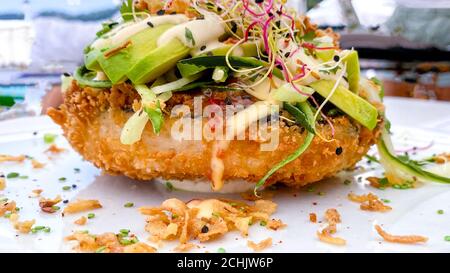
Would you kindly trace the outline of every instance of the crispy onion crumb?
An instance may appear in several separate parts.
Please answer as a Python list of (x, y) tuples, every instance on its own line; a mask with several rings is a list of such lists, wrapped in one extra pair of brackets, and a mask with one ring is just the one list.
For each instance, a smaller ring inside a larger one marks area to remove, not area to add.
[(63, 212), (65, 214), (72, 214), (85, 211), (102, 208), (102, 206), (98, 200), (76, 200), (78, 201), (71, 202), (66, 206)]
[(409, 244), (424, 243), (428, 241), (428, 238), (423, 236), (417, 235), (392, 235), (384, 231), (379, 225), (375, 225), (375, 228), (378, 234), (386, 241), (394, 243)]
[(310, 213), (309, 216), (309, 221), (313, 223), (317, 223), (317, 217), (316, 213)]
[(42, 163), (34, 159), (31, 162), (33, 168), (36, 169), (40, 169), (45, 167), (45, 163)]
[(39, 206), (41, 209), (41, 211), (48, 213), (53, 213), (57, 211), (57, 210), (55, 207), (58, 203), (62, 201), (60, 194), (53, 199), (44, 198), (40, 198), (39, 202)]
[(64, 238), (67, 241), (74, 241), (78, 243), (73, 249), (79, 252), (86, 252), (109, 253), (152, 253), (157, 252), (155, 248), (145, 243), (138, 241), (134, 235), (115, 234), (111, 232), (105, 233), (98, 235), (90, 234), (86, 232), (76, 232)]
[(342, 238), (333, 236), (331, 235), (337, 232), (337, 224), (341, 222), (341, 218), (339, 213), (336, 209), (332, 208), (326, 210), (324, 217), (328, 225), (320, 231), (317, 231), (316, 234), (319, 240), (325, 243), (341, 246), (346, 245), (346, 240)]
[(267, 248), (272, 246), (272, 238), (268, 238), (258, 243), (253, 242), (253, 241), (248, 240), (247, 242), (247, 246), (257, 252), (261, 251)]
[(23, 162), (26, 158), (26, 156), (24, 155), (15, 156), (7, 155), (2, 154), (1, 156), (0, 154), (0, 163), (5, 162)]
[(6, 180), (4, 178), (0, 177), (0, 190), (4, 190), (6, 187)]
[(80, 225), (81, 225), (81, 226), (86, 224), (87, 220), (88, 219), (84, 216), (82, 216), (73, 222), (75, 223), (73, 224)]
[(360, 203), (360, 209), (362, 210), (376, 212), (386, 212), (392, 210), (392, 207), (386, 205), (379, 199), (380, 198), (372, 193), (370, 193), (361, 195), (357, 195), (352, 192), (348, 194), (348, 199), (351, 201), (355, 202)]
[(268, 200), (256, 200), (252, 206), (243, 201), (210, 199), (203, 200), (195, 199), (186, 203), (177, 199), (168, 199), (162, 203), (160, 207), (142, 207), (139, 209), (141, 213), (147, 216), (145, 229), (151, 234), (151, 241), (157, 243), (163, 240), (179, 240), (180, 246), (176, 250), (184, 251), (189, 245), (183, 246), (194, 239), (204, 242), (214, 240), (233, 230), (239, 231), (243, 237), (247, 236), (249, 231), (249, 226), (257, 222), (269, 229), (276, 230), (286, 226), (281, 220), (270, 219), (270, 217), (276, 210), (277, 205), (273, 202)]
[(61, 148), (56, 145), (57, 144), (53, 144), (44, 152), (54, 154), (58, 154), (66, 151), (66, 149), (65, 148)]

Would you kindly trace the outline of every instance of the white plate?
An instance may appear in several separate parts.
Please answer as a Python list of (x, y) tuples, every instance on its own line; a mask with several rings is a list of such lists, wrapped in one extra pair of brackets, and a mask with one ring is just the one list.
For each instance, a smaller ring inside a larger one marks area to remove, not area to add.
[[(314, 185), (314, 193), (304, 189), (292, 191), (284, 190), (275, 196), (274, 200), (279, 206), (274, 217), (282, 219), (288, 226), (278, 231), (269, 231), (257, 225), (251, 226), (249, 238), (243, 238), (236, 232), (231, 232), (221, 239), (203, 245), (199, 252), (209, 251), (214, 252), (221, 246), (228, 252), (248, 252), (247, 239), (259, 241), (269, 237), (273, 238), (274, 246), (265, 251), (272, 252), (396, 252), (400, 251), (417, 252), (449, 252), (450, 243), (444, 240), (444, 235), (450, 235), (450, 185), (428, 184), (413, 190), (378, 190), (368, 186), (364, 179), (359, 183), (357, 178), (380, 174), (381, 169), (367, 166), (366, 171), (343, 173), (337, 178), (327, 180)], [(43, 133), (60, 131), (46, 116), (11, 120), (0, 123), (0, 154), (27, 154), (48, 164), (41, 170), (33, 170), (28, 162), (22, 164), (0, 163), (0, 171), (6, 174), (13, 171), (28, 175), (29, 179), (7, 179), (7, 187), (0, 195), (16, 201), (21, 210), (21, 220), (36, 219), (36, 225), (51, 226), (52, 232), (26, 235), (18, 235), (6, 218), (0, 218), (0, 251), (39, 252), (71, 251), (71, 245), (62, 239), (75, 230), (88, 230), (92, 233), (114, 232), (127, 227), (143, 241), (150, 235), (144, 231), (145, 217), (139, 214), (136, 208), (145, 205), (159, 205), (163, 200), (174, 197), (187, 201), (193, 198), (214, 197), (218, 195), (176, 191), (168, 192), (163, 185), (155, 183), (143, 183), (123, 177), (113, 177), (104, 175), (89, 163), (84, 161), (72, 150), (50, 159), (42, 152), (48, 147), (43, 141)], [(398, 99), (388, 99), (386, 103), (393, 123), (394, 138), (397, 148), (427, 146), (432, 140), (435, 144), (429, 149), (420, 153), (421, 157), (450, 150), (450, 105), (446, 103), (437, 103)], [(95, 211), (96, 217), (80, 228), (72, 222), (87, 213), (63, 217), (59, 214), (47, 214), (40, 212), (37, 198), (29, 198), (32, 189), (43, 188), (42, 196), (53, 198), (60, 193), (64, 199), (98, 199), (105, 207)], [(315, 212), (320, 218), (327, 208), (337, 208), (342, 216), (342, 224), (338, 226), (338, 236), (347, 239), (347, 245), (343, 247), (328, 245), (318, 241), (315, 235), (321, 224), (309, 223), (309, 213)], [(373, 192), (382, 198), (391, 200), (392, 211), (387, 213), (364, 212), (359, 209), (358, 205), (347, 200), (346, 196), (351, 191), (359, 193)], [(422, 245), (402, 245), (383, 242), (373, 229), (374, 223), (383, 224), (386, 230), (394, 234), (418, 234), (428, 236), (430, 241)], [(177, 243), (167, 243), (159, 251), (170, 252)], [(64, 138), (60, 136), (56, 141), (58, 145), (70, 149)], [(62, 186), (76, 184), (78, 188), (63, 192)], [(135, 208), (124, 208), (125, 202), (134, 202)], [(344, 179), (351, 179), (351, 185), (344, 185)], [(66, 183), (57, 180), (61, 177), (67, 177)], [(446, 211), (442, 216), (436, 212), (440, 209)], [(236, 195), (227, 195), (226, 198), (240, 198)], [(81, 173), (75, 173), (74, 168), (81, 168)]]

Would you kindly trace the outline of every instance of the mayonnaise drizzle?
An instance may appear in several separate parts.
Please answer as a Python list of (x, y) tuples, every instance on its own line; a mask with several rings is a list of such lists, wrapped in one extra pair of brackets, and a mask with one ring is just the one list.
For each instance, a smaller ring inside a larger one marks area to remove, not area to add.
[(123, 43), (132, 36), (140, 32), (145, 29), (150, 27), (149, 22), (155, 27), (160, 25), (167, 24), (179, 25), (189, 21), (188, 17), (182, 14), (173, 14), (175, 15), (152, 16), (141, 20), (136, 22), (125, 23), (117, 27), (110, 31), (107, 35), (94, 41), (91, 47), (94, 48), (101, 49), (106, 46), (115, 45)]
[[(176, 26), (168, 30), (162, 34), (158, 41), (158, 46), (161, 46), (170, 42), (175, 38), (179, 39), (184, 45), (193, 49), (193, 54), (195, 55), (199, 48), (205, 47), (210, 49), (219, 47), (218, 39), (225, 33), (225, 29), (223, 23), (219, 17), (213, 15), (205, 16), (204, 20), (195, 20), (183, 23)], [(192, 39), (185, 34), (189, 31), (192, 35)]]

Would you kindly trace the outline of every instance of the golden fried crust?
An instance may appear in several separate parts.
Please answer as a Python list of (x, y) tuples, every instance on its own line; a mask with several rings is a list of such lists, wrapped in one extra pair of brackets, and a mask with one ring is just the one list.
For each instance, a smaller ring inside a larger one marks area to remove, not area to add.
[[(79, 88), (74, 81), (65, 94), (65, 103), (58, 109), (49, 109), (48, 115), (61, 126), (68, 141), (84, 158), (110, 174), (123, 174), (129, 177), (141, 180), (148, 180), (159, 177), (166, 179), (188, 179), (209, 178), (213, 142), (199, 141), (175, 141), (170, 136), (170, 128), (175, 120), (167, 118), (159, 137), (154, 135), (150, 123), (146, 127), (141, 140), (133, 145), (122, 145), (119, 139), (121, 130), (125, 122), (133, 114), (132, 105), (138, 101), (138, 97), (130, 85), (118, 85), (109, 90), (103, 89)], [(300, 157), (274, 174), (268, 183), (280, 182), (292, 186), (302, 186), (334, 175), (341, 170), (354, 166), (367, 152), (370, 146), (374, 144), (379, 134), (379, 127), (372, 132), (344, 116), (332, 119), (336, 131), (334, 141), (327, 142), (316, 136), (309, 149)], [(276, 164), (295, 151), (303, 141), (306, 135), (305, 130), (296, 126), (287, 126), (282, 123), (280, 127), (280, 143), (277, 150), (270, 152), (260, 151), (260, 143), (253, 141), (231, 141), (230, 146), (221, 155), (225, 166), (224, 179), (243, 179), (255, 183)], [(189, 103), (190, 95), (176, 94), (168, 103), (168, 107), (177, 103)], [(330, 127), (322, 124), (317, 126), (322, 135), (330, 137)], [(338, 147), (343, 148), (340, 156), (335, 152)]]

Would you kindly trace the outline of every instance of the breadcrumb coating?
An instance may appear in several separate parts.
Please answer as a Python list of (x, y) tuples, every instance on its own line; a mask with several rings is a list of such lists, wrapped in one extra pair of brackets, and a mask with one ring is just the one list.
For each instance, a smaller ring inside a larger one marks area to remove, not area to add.
[[(96, 166), (113, 175), (125, 175), (132, 178), (145, 181), (155, 178), (172, 179), (209, 179), (211, 174), (211, 161), (213, 141), (178, 141), (171, 138), (169, 129), (175, 120), (166, 116), (164, 125), (159, 136), (154, 134), (151, 123), (147, 124), (141, 140), (132, 145), (124, 145), (119, 141), (121, 130), (140, 100), (139, 96), (130, 84), (116, 85), (109, 89), (80, 88), (74, 80), (64, 95), (64, 102), (58, 109), (50, 108), (48, 114), (55, 122), (61, 126), (67, 139), (76, 151)], [(378, 138), (382, 121), (375, 130), (371, 131), (363, 127), (346, 116), (331, 118), (336, 131), (334, 140), (328, 143), (316, 136), (309, 149), (300, 157), (278, 171), (268, 180), (268, 184), (279, 182), (291, 186), (301, 186), (330, 177), (342, 170), (353, 167), (363, 157)], [(260, 142), (247, 140), (231, 141), (228, 149), (223, 152), (222, 156), (225, 168), (224, 180), (241, 179), (255, 183), (262, 177), (277, 163), (296, 150), (302, 143), (307, 133), (303, 128), (280, 122), (280, 144), (274, 152), (260, 151)], [(176, 93), (167, 103), (165, 111), (180, 103), (191, 106), (195, 92), (186, 93)], [(251, 101), (250, 97), (238, 92), (213, 92), (215, 101), (223, 101), (227, 98)], [(331, 137), (330, 125), (319, 123), (317, 128), (323, 136)], [(212, 99), (205, 97), (203, 105)]]

